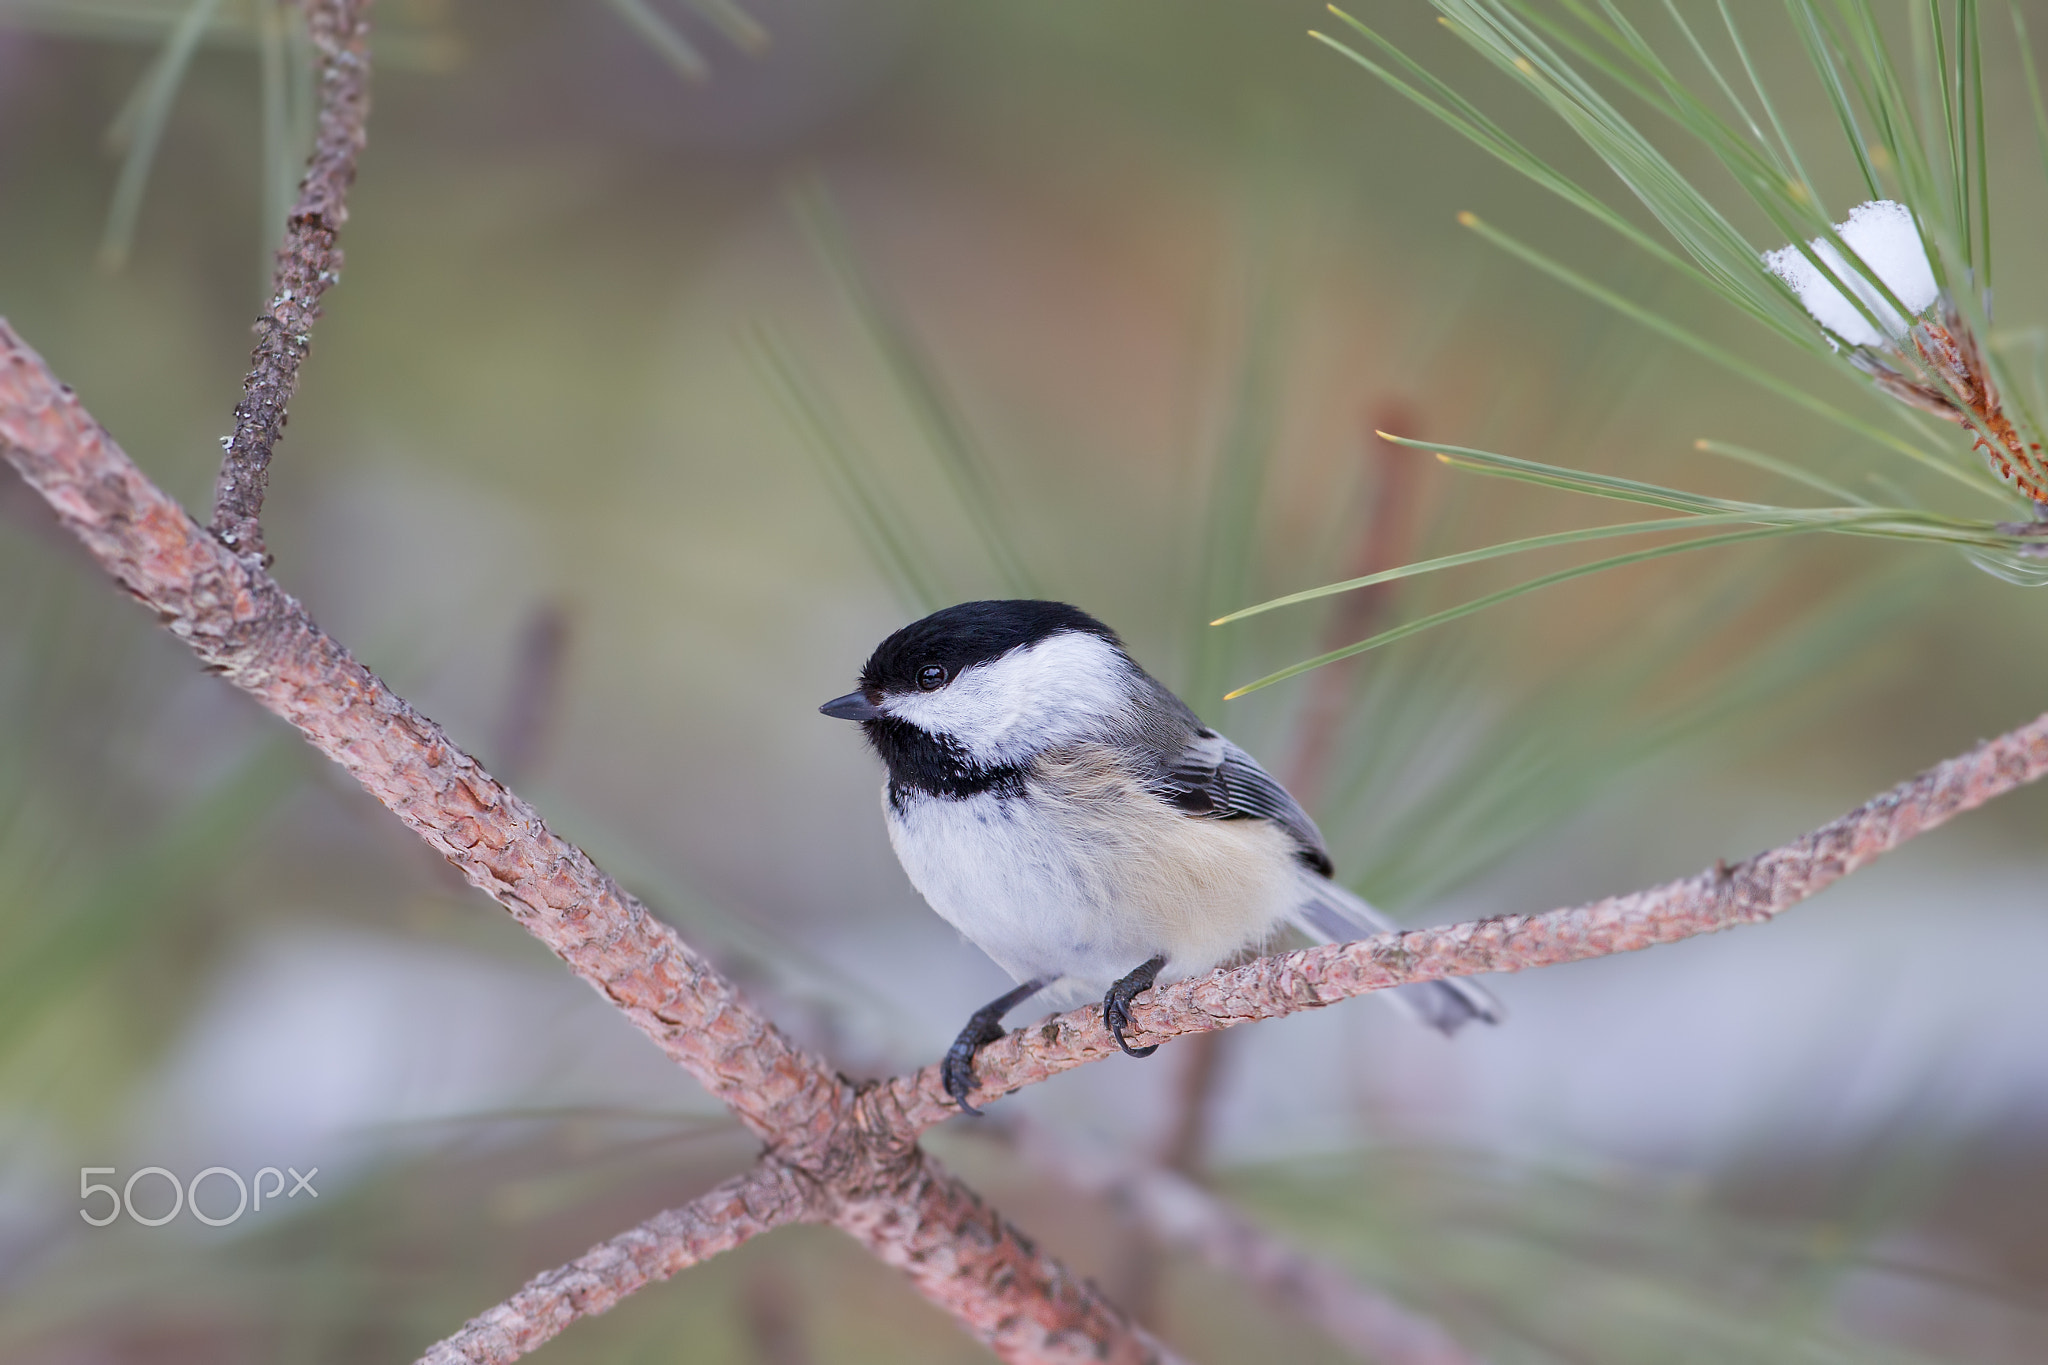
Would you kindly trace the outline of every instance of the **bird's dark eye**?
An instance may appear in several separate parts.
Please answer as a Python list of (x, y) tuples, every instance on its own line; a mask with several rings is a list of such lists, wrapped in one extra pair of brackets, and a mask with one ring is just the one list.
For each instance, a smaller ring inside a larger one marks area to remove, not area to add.
[(937, 665), (927, 665), (919, 671), (917, 681), (920, 689), (926, 691), (936, 690), (944, 686), (948, 678), (946, 669)]

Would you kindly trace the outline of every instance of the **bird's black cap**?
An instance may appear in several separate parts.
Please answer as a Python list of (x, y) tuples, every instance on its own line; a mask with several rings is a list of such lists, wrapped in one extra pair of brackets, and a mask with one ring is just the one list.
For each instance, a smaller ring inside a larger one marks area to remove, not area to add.
[(964, 603), (942, 609), (893, 633), (878, 646), (863, 668), (860, 678), (862, 691), (872, 693), (915, 690), (920, 670), (933, 663), (945, 668), (949, 679), (974, 664), (986, 662), (1064, 631), (1078, 631), (1096, 635), (1121, 649), (1123, 644), (1109, 627), (1081, 610), (1059, 602), (1032, 600), (989, 600)]

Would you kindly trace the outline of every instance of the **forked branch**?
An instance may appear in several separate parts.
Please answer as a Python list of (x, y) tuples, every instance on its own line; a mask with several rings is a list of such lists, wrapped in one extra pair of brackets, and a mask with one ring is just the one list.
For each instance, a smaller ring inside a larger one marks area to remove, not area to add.
[[(336, 242), (367, 114), (367, 0), (307, 0), (308, 24), (321, 59), (319, 138), (278, 258), (277, 278), (222, 469), (210, 533), (135, 466), (32, 350), (0, 319), (0, 450), (99, 564), (212, 669), (286, 720), (616, 1006), (763, 1140), (761, 1163), (686, 1207), (661, 1214), (537, 1280), (430, 1352), (432, 1362), (511, 1362), (563, 1328), (649, 1283), (787, 1221), (831, 1221), (893, 1266), (1007, 1361), (1165, 1363), (1171, 1356), (1097, 1291), (1044, 1254), (916, 1146), (919, 1133), (954, 1113), (936, 1069), (856, 1087), (747, 1005), (731, 982), (334, 640), (267, 572), (259, 520), (272, 448), (280, 435), (321, 297), (340, 269)], [(1792, 845), (1678, 883), (1535, 917), (1512, 916), (1276, 956), (1157, 991), (1135, 1011), (1141, 1044), (1285, 1014), (1403, 983), (1582, 960), (1766, 919), (1908, 839), (2048, 771), (2048, 716), (1937, 767)], [(1095, 1011), (1075, 1011), (1005, 1037), (978, 1056), (986, 1100), (1115, 1052)]]
[[(818, 1185), (834, 1219), (1009, 1361), (1115, 1360), (1133, 1365), (1169, 1357), (1086, 1282), (1042, 1254), (956, 1180), (931, 1166), (908, 1133), (868, 1126), (854, 1086), (744, 1003), (730, 981), (477, 763), (320, 629), (256, 560), (233, 554), (148, 480), (4, 320), (0, 320), (0, 452), (51, 505), (63, 526), (206, 665), (287, 721), (599, 991), (758, 1135), (775, 1162)], [(573, 1319), (579, 1278), (529, 1285), (519, 1318)]]
[[(1084, 1283), (1043, 1258), (952, 1179), (935, 1174), (915, 1147), (916, 1134), (953, 1114), (935, 1068), (856, 1088), (746, 1005), (728, 980), (335, 642), (260, 567), (229, 552), (143, 475), (10, 328), (0, 321), (0, 449), (91, 554), (211, 668), (289, 721), (601, 992), (764, 1139), (775, 1158), (833, 1193), (833, 1218), (1013, 1361), (1064, 1360), (1064, 1342), (1086, 1341), (1095, 1358), (1153, 1359), (1159, 1350)], [(1290, 1013), (1390, 986), (1461, 974), (1517, 970), (1623, 952), (1769, 918), (1920, 833), (2048, 772), (2048, 715), (1934, 768), (1801, 839), (1738, 864), (1633, 894), (1535, 916), (1507, 916), (1270, 957), (1156, 991), (1135, 1010), (1143, 1043)], [(1095, 1011), (1074, 1011), (1012, 1034), (980, 1052), (984, 1100), (1115, 1052)]]

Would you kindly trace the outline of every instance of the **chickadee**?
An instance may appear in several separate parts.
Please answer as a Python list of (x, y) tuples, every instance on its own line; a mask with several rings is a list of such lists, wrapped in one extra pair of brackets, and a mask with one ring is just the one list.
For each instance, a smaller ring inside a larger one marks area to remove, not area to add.
[[(1332, 864), (1316, 824), (1280, 784), (1137, 665), (1110, 628), (1075, 608), (1051, 601), (975, 601), (945, 608), (888, 636), (865, 663), (857, 690), (819, 707), (828, 716), (859, 722), (889, 770), (883, 801), (890, 842), (914, 886), (935, 910), (1021, 984), (973, 1014), (944, 1058), (945, 1089), (969, 1113), (975, 1050), (1001, 1036), (1003, 1013), (1053, 984), (1103, 993), (1105, 1024), (1124, 1053), (1148, 1056), (1124, 1040), (1132, 999), (1156, 983), (1203, 974), (1290, 922), (1326, 942), (1359, 938), (1394, 927), (1372, 907), (1331, 880)], [(1423, 1020), (1448, 1034), (1474, 1018), (1497, 1022), (1500, 1006), (1486, 991), (1462, 979), (1401, 988)]]

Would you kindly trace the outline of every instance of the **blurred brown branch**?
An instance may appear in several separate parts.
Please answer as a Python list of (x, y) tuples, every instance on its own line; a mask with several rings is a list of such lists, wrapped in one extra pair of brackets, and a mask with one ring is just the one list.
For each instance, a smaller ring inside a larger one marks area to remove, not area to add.
[(1152, 1246), (1194, 1254), (1216, 1272), (1249, 1287), (1373, 1365), (1482, 1365), (1481, 1358), (1465, 1350), (1439, 1326), (1389, 1297), (1360, 1284), (1339, 1267), (1292, 1248), (1182, 1172), (1169, 1166), (1117, 1161), (1078, 1151), (1038, 1124), (1019, 1122), (1007, 1126), (1025, 1160), (1068, 1186), (1111, 1203), (1141, 1228)]
[[(1410, 561), (1419, 530), (1420, 464), (1376, 437), (1381, 429), (1415, 434), (1422, 429), (1419, 415), (1410, 403), (1397, 397), (1378, 404), (1368, 419), (1364, 454), (1371, 471), (1367, 508), (1349, 561), (1338, 577), (1357, 578), (1388, 571)], [(1287, 787), (1306, 808), (1314, 811), (1327, 781), (1328, 765), (1338, 741), (1358, 673), (1367, 661), (1363, 656), (1351, 656), (1314, 671), (1307, 679), (1294, 753), (1284, 773)], [(1325, 625), (1321, 651), (1331, 651), (1369, 636), (1379, 629), (1401, 585), (1382, 583), (1338, 596)]]
[(499, 770), (510, 780), (524, 780), (544, 758), (559, 722), (572, 632), (570, 611), (564, 602), (543, 601), (530, 610), (520, 632), (509, 669), (511, 686), (496, 730), (494, 747)]
[[(1375, 436), (1380, 429), (1414, 432), (1421, 422), (1412, 404), (1396, 396), (1378, 404), (1366, 423), (1363, 453), (1368, 470), (1347, 558), (1335, 576), (1350, 579), (1382, 572), (1407, 561), (1417, 534), (1419, 487), (1415, 460), (1388, 457), (1393, 449)], [(1180, 1067), (1168, 1099), (1163, 1138), (1155, 1156), (1156, 1173), (1199, 1191), (1227, 1033), (1214, 1031), (1189, 1035), (1173, 1060)], [(1305, 679), (1292, 757), (1281, 770), (1284, 785), (1308, 809), (1314, 811), (1327, 783), (1330, 759), (1336, 751), (1363, 658), (1354, 657), (1320, 668)], [(1394, 602), (1394, 584), (1382, 584), (1340, 596), (1324, 627), (1324, 651), (1373, 634)], [(1161, 1279), (1160, 1253), (1166, 1241), (1156, 1235), (1130, 1249), (1119, 1294), (1141, 1320), (1150, 1316)], [(1410, 1358), (1364, 1351), (1365, 1358), (1391, 1362)], [(1204, 1245), (1212, 1249), (1225, 1244), (1212, 1238)]]
[[(0, 319), (0, 451), (97, 562), (213, 670), (290, 723), (629, 1018), (763, 1140), (758, 1165), (684, 1208), (662, 1214), (544, 1275), (428, 1353), (431, 1361), (507, 1362), (643, 1285), (787, 1221), (828, 1221), (854, 1237), (1009, 1362), (1166, 1362), (1173, 1357), (1088, 1283), (1049, 1258), (919, 1148), (918, 1134), (956, 1112), (933, 1069), (856, 1086), (747, 1005), (729, 980), (328, 635), (266, 571), (259, 520), (271, 449), (281, 433), (319, 300), (340, 264), (335, 244), (367, 110), (367, 0), (308, 0), (308, 22), (321, 57), (319, 139), (279, 256), (277, 296), (257, 325), (258, 343), (220, 479), (213, 530), (203, 528), (137, 468), (28, 345)], [(1512, 916), (1276, 956), (1158, 990), (1135, 1011), (1141, 1044), (1294, 1012), (1396, 984), (1580, 960), (1766, 919), (1920, 832), (2048, 771), (2048, 716), (1937, 767), (1794, 844), (1660, 888), (1534, 917)], [(1115, 1052), (1095, 1010), (1056, 1017), (992, 1043), (977, 1059), (984, 1100)], [(1328, 1312), (1344, 1293), (1274, 1250), (1248, 1224), (1223, 1222), (1203, 1241), (1249, 1279), (1294, 1277), (1303, 1311)]]
[(803, 1306), (797, 1287), (773, 1266), (755, 1267), (741, 1295), (743, 1316), (755, 1365), (812, 1365), (803, 1328)]
[[(610, 1000), (763, 1139), (769, 1159), (818, 1187), (818, 1214), (854, 1235), (1010, 1361), (1165, 1360), (1164, 1351), (1090, 1287), (1044, 1255), (917, 1148), (916, 1134), (955, 1113), (934, 1068), (857, 1088), (745, 1005), (728, 980), (336, 643), (259, 566), (232, 553), (147, 480), (12, 329), (0, 321), (0, 448), (97, 561), (213, 669), (290, 722)], [(2048, 715), (1916, 777), (1803, 838), (1745, 861), (1649, 890), (1531, 917), (1507, 916), (1277, 955), (1154, 991), (1134, 1013), (1142, 1043), (1283, 1015), (1396, 984), (1583, 960), (1767, 919), (1918, 834), (2048, 771)], [(1096, 1010), (1077, 1010), (1008, 1035), (979, 1053), (980, 1098), (992, 1098), (1115, 1052)], [(525, 1317), (569, 1311), (532, 1286)]]
[[(253, 558), (239, 557), (147, 479), (12, 329), (0, 320), (0, 449), (100, 565), (215, 671), (290, 723), (598, 990), (762, 1139), (770, 1159), (819, 1187), (817, 1207), (1008, 1359), (1162, 1361), (1168, 1355), (1086, 1282), (1066, 1272), (924, 1155), (910, 1131), (879, 1124), (855, 1087), (745, 1004), (730, 981), (571, 844), (323, 631)], [(573, 1275), (553, 1306), (530, 1302), (521, 1317), (575, 1317)]]

